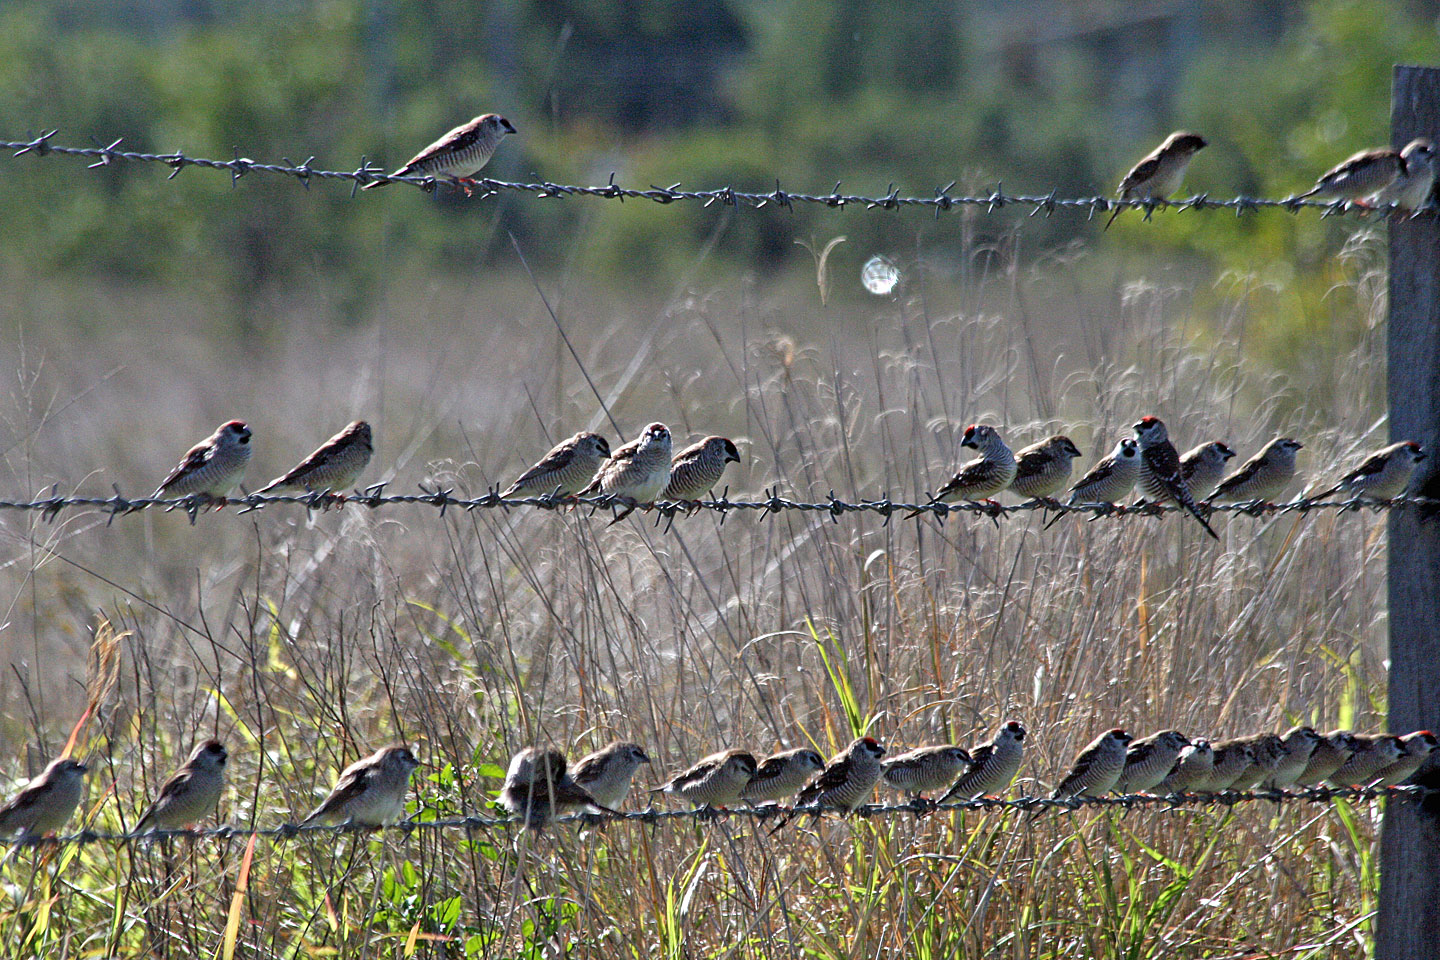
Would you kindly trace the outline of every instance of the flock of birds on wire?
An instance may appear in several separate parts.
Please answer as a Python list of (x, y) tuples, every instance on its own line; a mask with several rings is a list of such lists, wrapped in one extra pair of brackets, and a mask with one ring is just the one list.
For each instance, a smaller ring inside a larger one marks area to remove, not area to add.
[[(1171, 729), (1136, 739), (1119, 727), (1104, 732), (1079, 753), (1051, 796), (1057, 799), (1143, 794), (1167, 795), (1307, 787), (1327, 782), (1337, 787), (1394, 786), (1411, 779), (1440, 743), (1430, 730), (1400, 735), (1364, 735), (1341, 729), (1322, 735), (1309, 726), (1297, 726), (1283, 734), (1262, 734), (1212, 742)], [(756, 807), (790, 800), (772, 834), (805, 807), (852, 813), (869, 800), (878, 785), (909, 795), (917, 817), (952, 799), (963, 801), (1005, 793), (1021, 768), (1028, 731), (1020, 721), (1009, 720), (989, 740), (968, 750), (952, 744), (922, 746), (893, 756), (872, 736), (859, 737), (827, 762), (811, 748), (784, 749), (760, 761), (749, 750), (731, 748), (708, 755), (648, 792), (666, 794), (707, 812), (743, 802)], [(653, 760), (639, 744), (617, 740), (571, 764), (556, 747), (526, 747), (511, 759), (498, 804), (537, 832), (566, 813), (620, 813), (638, 769)], [(329, 795), (300, 822), (379, 827), (403, 818), (412, 773), (422, 764), (407, 745), (387, 746), (345, 768)], [(185, 829), (214, 814), (225, 787), (226, 747), (213, 738), (198, 745), (136, 822), (134, 834)], [(63, 828), (82, 799), (86, 765), (62, 755), (0, 809), (0, 836), (19, 838), (16, 847)]]
[[(1069, 437), (1055, 434), (1014, 452), (993, 425), (973, 424), (965, 429), (960, 446), (977, 450), (978, 456), (961, 466), (911, 518), (931, 510), (943, 517), (942, 505), (961, 501), (993, 504), (1002, 491), (1058, 507), (1068, 486), (1066, 505), (1114, 505), (1138, 488), (1149, 502), (1179, 505), (1216, 539), (1205, 508), (1213, 503), (1262, 504), (1278, 499), (1296, 478), (1297, 455), (1304, 444), (1288, 436), (1275, 437), (1235, 470), (1227, 465), (1236, 453), (1223, 441), (1209, 440), (1182, 454), (1172, 444), (1164, 421), (1147, 415), (1133, 425), (1134, 436), (1121, 439), (1109, 453), (1072, 485), (1073, 462), (1083, 454)], [(741, 461), (735, 442), (723, 436), (708, 436), (673, 454), (670, 428), (659, 422), (647, 425), (638, 438), (613, 450), (602, 435), (583, 431), (559, 443), (504, 490), (500, 497), (542, 496), (560, 499), (596, 496), (625, 507), (617, 521), (634, 509), (662, 502), (694, 503), (712, 492), (730, 463)], [(191, 448), (155, 491), (154, 498), (196, 498), (221, 505), (243, 479), (253, 451), (251, 427), (234, 419)], [(331, 495), (343, 502), (343, 490), (355, 485), (373, 455), (373, 431), (367, 422), (357, 419), (290, 470), (269, 482), (258, 492), (301, 491)], [(1376, 451), (1309, 501), (1340, 494), (1350, 499), (1391, 500), (1405, 491), (1425, 454), (1417, 442), (1403, 440)]]
[[(1257, 503), (1274, 499), (1293, 482), (1300, 441), (1278, 436), (1232, 473), (1226, 463), (1236, 454), (1222, 441), (1210, 441), (1180, 455), (1161, 420), (1148, 415), (1081, 479), (1070, 486), (1073, 462), (1082, 453), (1069, 438), (1058, 434), (1014, 452), (990, 424), (969, 425), (960, 445), (978, 451), (933, 496), (930, 503), (985, 502), (1006, 491), (1045, 502), (1069, 489), (1067, 504), (1115, 504), (1138, 486), (1145, 497), (1184, 508), (1213, 537), (1203, 506), (1214, 502)], [(1267, 734), (1212, 743), (1170, 729), (1136, 740), (1120, 728), (1105, 732), (1082, 752), (1054, 792), (1056, 798), (1156, 792), (1174, 794), (1331, 783), (1341, 786), (1402, 783), (1416, 772), (1438, 744), (1432, 732), (1371, 736), (1298, 727), (1283, 735)], [(925, 746), (892, 757), (874, 737), (858, 738), (828, 763), (811, 748), (790, 749), (759, 761), (748, 751), (731, 749), (711, 754), (654, 789), (705, 808), (781, 802), (854, 812), (880, 784), (911, 794), (917, 812), (954, 798), (967, 799), (1006, 791), (1020, 769), (1027, 730), (1011, 720), (989, 741), (969, 751), (955, 745)], [(583, 431), (557, 445), (504, 491), (503, 496), (610, 497), (630, 509), (663, 501), (696, 501), (710, 492), (739, 453), (731, 439), (712, 435), (672, 455), (671, 431), (662, 423), (650, 423), (637, 439), (612, 451), (603, 436)], [(637, 770), (652, 759), (635, 743), (615, 742), (571, 765), (555, 747), (527, 748), (514, 755), (501, 792), (501, 805), (538, 831), (558, 815), (583, 811), (618, 812)], [(1435, 149), (1428, 139), (1416, 139), (1403, 148), (1362, 150), (1327, 172), (1298, 200), (1315, 197), (1415, 213), (1429, 202), (1435, 176)], [(401, 818), (412, 773), (421, 765), (408, 746), (388, 746), (346, 768), (330, 795), (302, 821), (379, 826)], [(252, 451), (249, 425), (235, 419), (189, 450), (154, 496), (196, 497), (219, 505), (242, 482)], [(136, 830), (184, 828), (212, 814), (223, 792), (227, 748), (210, 739), (198, 746), (138, 821)], [(30, 841), (64, 827), (81, 800), (86, 766), (61, 756), (0, 809), (0, 834)], [(515, 127), (502, 116), (487, 113), (451, 130), (390, 176), (445, 178), (464, 190)], [(296, 490), (339, 493), (355, 484), (374, 453), (371, 426), (356, 420), (260, 493)], [(1197, 134), (1178, 130), (1128, 172), (1119, 185), (1120, 200), (1164, 200), (1178, 188), (1194, 155), (1208, 143)], [(1402, 494), (1424, 452), (1411, 440), (1377, 450), (1322, 494), (1388, 500)], [(368, 191), (393, 182), (384, 177), (363, 187)]]

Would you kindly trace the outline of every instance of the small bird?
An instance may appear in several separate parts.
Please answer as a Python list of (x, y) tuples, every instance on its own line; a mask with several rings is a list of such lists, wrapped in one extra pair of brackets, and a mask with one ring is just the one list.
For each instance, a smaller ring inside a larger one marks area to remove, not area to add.
[[(885, 748), (876, 739), (866, 736), (852, 741), (844, 752), (830, 759), (822, 772), (812, 778), (796, 795), (794, 802), (795, 807), (814, 805), (839, 808), (844, 813), (852, 813), (871, 796), (882, 775), (881, 760), (885, 755)], [(783, 817), (772, 831), (772, 835), (792, 819), (793, 812)]]
[(1132, 737), (1122, 729), (1115, 728), (1101, 735), (1093, 741), (1078, 755), (1071, 769), (1056, 788), (1051, 797), (1058, 799), (1087, 796), (1102, 796), (1113, 790), (1126, 765), (1127, 749)]
[(233, 420), (222, 425), (211, 435), (188, 450), (179, 463), (161, 483), (152, 496), (157, 499), (163, 496), (178, 497), (199, 494), (215, 499), (223, 499), (240, 484), (252, 454), (251, 430), (243, 421)]
[[(960, 446), (978, 450), (981, 456), (964, 464), (940, 489), (930, 500), (930, 504), (956, 502), (961, 500), (974, 501), (988, 500), (1008, 487), (1016, 476), (1017, 466), (1015, 456), (994, 427), (982, 424), (972, 424), (965, 429)], [(907, 520), (926, 511), (922, 509), (908, 514)]]
[(1073, 470), (1073, 460), (1082, 455), (1077, 446), (1066, 436), (1054, 435), (1022, 449), (1015, 454), (1016, 464), (1016, 474), (1010, 485), (1010, 490), (1023, 497), (1033, 499), (1042, 499), (1050, 497), (1064, 488), (1069, 481)]
[(693, 501), (707, 495), (719, 481), (729, 462), (740, 463), (740, 456), (734, 443), (726, 437), (708, 436), (675, 454), (670, 467), (669, 480), (659, 499), (670, 501)]
[[(1131, 438), (1122, 438), (1113, 450), (1071, 487), (1067, 505), (1095, 503), (1115, 503), (1125, 498), (1133, 489), (1141, 471), (1141, 460), (1138, 442)], [(1046, 524), (1046, 529), (1060, 519), (1062, 512)]]
[(1434, 186), (1437, 159), (1435, 147), (1428, 139), (1418, 138), (1405, 146), (1401, 152), (1404, 169), (1393, 182), (1378, 192), (1371, 200), (1373, 205), (1379, 207), (1395, 204), (1400, 212), (1413, 214), (1426, 206), (1429, 200)]
[(1286, 751), (1286, 755), (1277, 766), (1267, 783), (1271, 787), (1277, 789), (1285, 789), (1295, 784), (1296, 780), (1305, 770), (1316, 747), (1324, 739), (1310, 726), (1296, 726), (1281, 735)]
[(1274, 734), (1263, 734), (1248, 739), (1254, 756), (1251, 764), (1230, 784), (1229, 789), (1236, 791), (1247, 791), (1270, 779), (1288, 754), (1282, 738)]
[(651, 763), (651, 759), (639, 745), (632, 742), (615, 741), (579, 759), (570, 770), (572, 779), (599, 804), (609, 808), (620, 808), (629, 792), (634, 774), (641, 765)]
[(1327, 780), (1336, 787), (1363, 786), (1371, 782), (1383, 770), (1401, 760), (1405, 755), (1405, 748), (1399, 737), (1389, 734), (1376, 736), (1355, 735), (1356, 746), (1353, 753)]
[(1027, 735), (1026, 729), (1019, 721), (1012, 720), (1006, 722), (991, 740), (973, 748), (970, 752), (972, 759), (970, 768), (936, 802), (943, 803), (952, 799), (969, 800), (979, 796), (998, 795), (1007, 789), (1017, 774), (1023, 758), (1023, 742)]
[(676, 774), (660, 787), (651, 789), (650, 793), (663, 792), (683, 799), (698, 807), (724, 807), (741, 799), (746, 787), (757, 772), (758, 767), (754, 755), (744, 750), (730, 749), (706, 756), (689, 768)]
[(616, 449), (601, 466), (591, 483), (579, 492), (580, 496), (598, 495), (629, 499), (638, 504), (648, 504), (656, 500), (669, 482), (671, 462), (671, 433), (664, 424), (656, 422), (646, 426), (640, 437)]
[(918, 800), (926, 793), (945, 790), (953, 784), (972, 762), (971, 755), (962, 748), (951, 744), (916, 748), (892, 757), (888, 757), (881, 762), (882, 779), (886, 786), (896, 790), (909, 793), (913, 800)]
[(1174, 765), (1169, 773), (1155, 788), (1153, 792), (1160, 795), (1195, 792), (1207, 783), (1213, 772), (1214, 754), (1213, 749), (1209, 741), (1202, 738), (1195, 738), (1190, 745), (1181, 750)]
[(1405, 162), (1400, 151), (1389, 148), (1376, 148), (1357, 152), (1322, 174), (1312, 189), (1294, 198), (1300, 200), (1318, 197), (1325, 199), (1350, 201), (1360, 206), (1370, 206), (1362, 199), (1382, 191), (1393, 183), (1405, 170)]
[(1171, 501), (1179, 504), (1195, 518), (1212, 538), (1219, 539), (1197, 506), (1182, 475), (1178, 455), (1168, 437), (1168, 432), (1164, 422), (1153, 416), (1145, 416), (1133, 426), (1140, 447), (1142, 466), (1138, 482), (1147, 499), (1159, 502)]
[(1181, 750), (1190, 744), (1189, 738), (1174, 729), (1162, 731), (1147, 737), (1132, 741), (1128, 747), (1123, 770), (1114, 787), (1115, 792), (1128, 795), (1152, 790), (1166, 778), (1177, 763)]
[(523, 495), (544, 495), (554, 493), (562, 497), (576, 495), (590, 484), (602, 464), (611, 454), (609, 444), (603, 436), (592, 432), (580, 432), (556, 445), (538, 462), (527, 470), (500, 495), (505, 498)]
[[(69, 819), (80, 802), (83, 792), (86, 765), (68, 757), (60, 757), (50, 762), (41, 774), (34, 778), (0, 809), (0, 837), (18, 835), (18, 841), (24, 842), (59, 830)], [(15, 855), (18, 846), (7, 855), (6, 860)]]
[(1440, 744), (1435, 734), (1427, 730), (1420, 730), (1400, 737), (1404, 754), (1402, 758), (1382, 769), (1376, 776), (1377, 782), (1382, 785), (1387, 786), (1402, 784), (1418, 771)]
[[(1119, 197), (1123, 201), (1135, 199), (1165, 199), (1181, 185), (1188, 167), (1195, 154), (1207, 145), (1207, 141), (1199, 135), (1184, 131), (1174, 131), (1160, 145), (1132, 168), (1121, 181), (1118, 188)], [(1124, 207), (1117, 207), (1105, 226), (1107, 230)]]
[(1201, 784), (1196, 784), (1192, 789), (1198, 792), (1207, 792), (1218, 793), (1229, 789), (1236, 780), (1243, 775), (1255, 760), (1254, 748), (1246, 738), (1233, 738), (1211, 744), (1213, 752), (1211, 775)]
[(1237, 455), (1230, 447), (1221, 441), (1210, 441), (1193, 448), (1180, 456), (1182, 476), (1193, 498), (1198, 502), (1203, 501), (1213, 493), (1225, 474), (1227, 461)]
[[(469, 192), (468, 181), (488, 163), (505, 136), (516, 133), (515, 127), (505, 118), (496, 114), (484, 114), (452, 129), (420, 152), (390, 176), (397, 177), (414, 175), (452, 178)], [(389, 180), (379, 180), (363, 185), (363, 191), (388, 185)]]
[(411, 775), (421, 764), (407, 746), (390, 746), (385, 747), (345, 768), (332, 791), (325, 800), (301, 821), (301, 825), (317, 822), (328, 823), (345, 823), (375, 827), (397, 820), (402, 816)]
[(1222, 480), (1208, 500), (1221, 502), (1275, 501), (1294, 478), (1297, 453), (1304, 445), (1290, 437), (1277, 437), (1266, 444), (1259, 453), (1249, 459), (1236, 471)]
[(140, 832), (148, 827), (157, 830), (169, 830), (189, 827), (215, 810), (225, 786), (225, 766), (228, 756), (226, 748), (217, 740), (208, 739), (196, 747), (182, 766), (163, 783), (155, 800), (136, 823), (135, 832)]
[(565, 756), (559, 749), (527, 747), (515, 754), (507, 771), (500, 797), (500, 804), (511, 813), (523, 818), (525, 826), (534, 831), (540, 831), (557, 816), (571, 810), (591, 808), (605, 813), (617, 813), (575, 782), (568, 770)]
[(264, 493), (281, 490), (340, 491), (353, 487), (373, 455), (372, 429), (366, 421), (356, 419), (328, 440), (288, 472), (272, 480), (257, 492)]
[(1356, 749), (1357, 741), (1354, 733), (1347, 730), (1335, 730), (1323, 735), (1322, 739), (1316, 744), (1307, 766), (1295, 780), (1297, 786), (1306, 787), (1317, 784), (1331, 776), (1349, 759)]
[(1369, 456), (1354, 470), (1344, 476), (1337, 485), (1309, 499), (1318, 500), (1341, 492), (1352, 498), (1362, 497), (1383, 500), (1393, 499), (1405, 492), (1413, 475), (1416, 465), (1427, 458), (1419, 443), (1404, 441), (1387, 446)]
[(825, 768), (824, 758), (815, 750), (808, 748), (796, 748), (775, 753), (761, 762), (742, 793), (741, 799), (756, 804), (779, 801), (791, 797), (817, 773)]

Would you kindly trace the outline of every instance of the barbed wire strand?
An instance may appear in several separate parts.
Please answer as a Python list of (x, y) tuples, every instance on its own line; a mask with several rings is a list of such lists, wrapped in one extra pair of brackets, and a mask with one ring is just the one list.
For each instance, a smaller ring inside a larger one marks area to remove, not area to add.
[[(1092, 808), (1119, 808), (1125, 811), (1149, 808), (1168, 810), (1195, 807), (1233, 807), (1240, 804), (1267, 802), (1279, 805), (1299, 803), (1332, 804), (1337, 801), (1363, 802), (1384, 799), (1421, 803), (1440, 792), (1424, 785), (1375, 786), (1318, 787), (1299, 790), (1227, 791), (1215, 793), (1138, 794), (1097, 797), (1056, 798), (1028, 796), (1015, 798), (985, 797), (939, 804), (926, 800), (889, 804), (866, 804), (856, 810), (853, 815), (869, 819), (946, 812), (1009, 811), (1013, 812), (1076, 811)], [(0, 840), (0, 847), (57, 847), (102, 844), (115, 845), (175, 839), (237, 841), (251, 837), (289, 839), (315, 834), (364, 833), (382, 832), (407, 835), (417, 831), (448, 831), (503, 830), (525, 826), (523, 818), (470, 816), (459, 818), (405, 821), (378, 828), (353, 824), (286, 824), (258, 829), (229, 825), (203, 829), (150, 830), (124, 833), (82, 831), (71, 835)], [(653, 808), (629, 812), (576, 814), (558, 818), (554, 822), (593, 825), (617, 822), (656, 824), (679, 820), (704, 822), (748, 818), (762, 822), (773, 817), (821, 815), (841, 809), (819, 805), (788, 806), (769, 804), (755, 807), (660, 810)]]
[(608, 182), (600, 185), (570, 185), (547, 181), (515, 182), (484, 178), (468, 178), (463, 181), (425, 176), (392, 176), (363, 156), (357, 169), (346, 171), (315, 168), (313, 155), (298, 165), (285, 157), (283, 163), (262, 163), (241, 155), (238, 146), (229, 160), (189, 156), (181, 151), (163, 154), (119, 149), (124, 138), (96, 147), (59, 146), (49, 142), (59, 131), (54, 129), (28, 140), (0, 140), (0, 150), (14, 151), (10, 156), (67, 157), (92, 160), (89, 170), (126, 162), (162, 164), (171, 168), (170, 180), (188, 167), (228, 172), (233, 187), (246, 174), (261, 173), (293, 178), (307, 189), (312, 179), (350, 182), (352, 197), (361, 186), (373, 183), (405, 183), (430, 193), (442, 185), (451, 185), (481, 200), (506, 192), (542, 199), (577, 197), (619, 200), (646, 200), (661, 204), (683, 202), (759, 209), (771, 206), (793, 211), (795, 203), (838, 209), (897, 210), (905, 208), (931, 208), (938, 219), (940, 213), (961, 209), (977, 209), (990, 214), (1007, 207), (1030, 208), (1028, 216), (1051, 216), (1058, 210), (1079, 210), (1092, 219), (1098, 214), (1125, 208), (1143, 210), (1147, 221), (1156, 210), (1177, 211), (1233, 210), (1237, 217), (1261, 210), (1281, 210), (1294, 213), (1306, 208), (1321, 209), (1323, 217), (1396, 212), (1397, 206), (1363, 207), (1347, 201), (1239, 196), (1218, 199), (1205, 194), (1174, 200), (1096, 196), (1061, 197), (1055, 189), (1045, 194), (1005, 194), (1002, 181), (989, 193), (954, 196), (955, 181), (927, 196), (902, 195), (892, 182), (884, 194), (871, 196), (841, 192), (841, 181), (828, 193), (790, 192), (781, 187), (777, 178), (774, 190), (765, 192), (743, 191), (730, 186), (698, 190), (682, 190), (680, 183), (643, 189), (616, 185), (613, 172)]
[[(788, 512), (826, 513), (834, 520), (847, 513), (871, 513), (886, 517), (932, 516), (939, 521), (952, 514), (976, 514), (995, 520), (1032, 512), (1090, 515), (1093, 519), (1138, 516), (1152, 517), (1180, 511), (1178, 506), (1153, 502), (1136, 504), (1070, 503), (1036, 498), (1012, 505), (991, 501), (948, 503), (915, 503), (883, 498), (857, 501), (843, 501), (830, 492), (824, 501), (796, 501), (767, 488), (762, 499), (729, 499), (728, 490), (710, 500), (660, 501), (646, 506), (623, 497), (604, 496), (584, 497), (545, 495), (526, 497), (502, 497), (497, 486), (481, 497), (455, 496), (453, 488), (420, 486), (417, 494), (384, 494), (384, 483), (346, 494), (319, 491), (303, 494), (253, 494), (225, 499), (197, 493), (178, 498), (156, 497), (127, 498), (116, 488), (112, 497), (65, 497), (54, 493), (31, 500), (0, 499), (0, 510), (37, 511), (49, 522), (66, 509), (89, 507), (114, 517), (149, 509), (184, 510), (193, 522), (207, 508), (239, 507), (238, 514), (259, 511), (270, 505), (296, 504), (321, 511), (353, 505), (371, 508), (407, 504), (433, 506), (444, 516), (448, 509), (473, 510), (482, 509), (590, 507), (594, 511), (611, 509), (647, 511), (668, 522), (675, 517), (701, 511), (719, 512), (723, 517), (733, 511), (773, 514)], [(1358, 497), (1339, 501), (1315, 497), (1282, 502), (1256, 501), (1207, 505), (1208, 511), (1261, 517), (1329, 510), (1342, 512), (1366, 509), (1378, 512), (1415, 507), (1430, 511), (1440, 507), (1440, 499), (1404, 495), (1389, 500)]]

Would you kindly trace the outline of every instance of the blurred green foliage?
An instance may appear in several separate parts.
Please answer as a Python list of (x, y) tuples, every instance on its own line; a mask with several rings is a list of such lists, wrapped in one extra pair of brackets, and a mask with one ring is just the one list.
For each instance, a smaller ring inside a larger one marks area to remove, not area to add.
[[(826, 191), (841, 179), (848, 190), (928, 194), (943, 185), (1084, 194), (1110, 190), (1124, 168), (1175, 125), (1203, 130), (1213, 144), (1194, 164), (1191, 189), (1288, 195), (1349, 151), (1386, 140), (1391, 63), (1436, 59), (1434, 11), (1398, 0), (1175, 4), (1156, 14), (1121, 3), (952, 4), (935, 0), (563, 0), (518, 0), (480, 5), (443, 0), (143, 4), (118, 0), (85, 5), (58, 1), (0, 7), (0, 135), (15, 138), (58, 126), (57, 143), (86, 144), (123, 136), (129, 148), (302, 161), (348, 170), (364, 157), (393, 166), (451, 125), (489, 108), (505, 113), (520, 128), (487, 172), (497, 176), (653, 184)], [(665, 289), (712, 236), (723, 264), (763, 273), (810, 265), (797, 240), (847, 234), (847, 255), (922, 249), (934, 264), (961, 257), (961, 215), (743, 211), (508, 197), (482, 202), (397, 188), (353, 197), (344, 186), (248, 177), (233, 189), (220, 174), (122, 165), (92, 172), (69, 160), (0, 163), (0, 215), (10, 227), (0, 248), (0, 279), (15, 283), (93, 277), (189, 287), (214, 303), (218, 319), (253, 323), (259, 291), (317, 284), (338, 319), (363, 316), (387, 278), (403, 272), (468, 271), (510, 262), (509, 231), (542, 269), (576, 264), (598, 277)], [(1336, 240), (1354, 227), (1309, 216), (1163, 216), (1163, 230), (1122, 216), (1104, 249), (1195, 258), (1267, 279), (1315, 279), (1286, 286), (1298, 320), (1275, 335), (1278, 349), (1296, 349), (1331, 312), (1314, 309), (1336, 276)], [(1099, 224), (1064, 215), (1026, 222), (1030, 249), (1098, 236)], [(1013, 217), (973, 221), (980, 240), (1013, 227)]]

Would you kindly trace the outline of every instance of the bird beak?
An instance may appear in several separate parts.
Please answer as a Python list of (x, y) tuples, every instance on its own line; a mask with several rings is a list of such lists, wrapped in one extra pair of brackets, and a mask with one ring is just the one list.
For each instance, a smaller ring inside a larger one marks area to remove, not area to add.
[(516, 129), (508, 119), (501, 118), (501, 123), (506, 132), (510, 134), (516, 134)]

